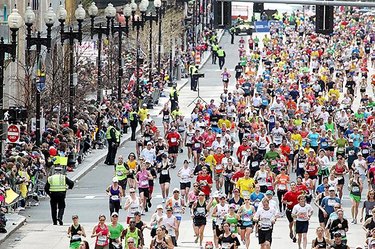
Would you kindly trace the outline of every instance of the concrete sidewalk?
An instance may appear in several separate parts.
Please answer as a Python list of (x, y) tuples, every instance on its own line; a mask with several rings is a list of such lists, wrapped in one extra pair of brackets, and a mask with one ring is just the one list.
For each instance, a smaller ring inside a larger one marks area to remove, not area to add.
[[(107, 149), (96, 149), (91, 152), (84, 160), (82, 164), (79, 164), (76, 169), (72, 172), (67, 173), (68, 177), (76, 183), (92, 169), (96, 166), (104, 161), (107, 154)], [(27, 222), (26, 217), (21, 215), (17, 213), (10, 213), (5, 215), (8, 220), (6, 228), (8, 232), (4, 234), (0, 234), (0, 244), (4, 242), (8, 237)], [(149, 112), (152, 117), (158, 116), (160, 111), (163, 107), (165, 103), (169, 102), (169, 96), (170, 88), (166, 88), (163, 95), (164, 97), (160, 97), (158, 105), (154, 106), (154, 109), (150, 109)], [(177, 81), (177, 88), (179, 92), (189, 83), (189, 79), (185, 78)], [(211, 51), (206, 51), (202, 57), (202, 62), (198, 68), (202, 68), (209, 59), (211, 55)], [(130, 132), (127, 134), (123, 134), (121, 138), (121, 143), (120, 147), (124, 146), (125, 142), (129, 141), (131, 136)], [(220, 40), (224, 32), (220, 30), (218, 32), (218, 39)], [(39, 207), (30, 207), (36, 209)], [(139, 129), (136, 131), (139, 132)]]

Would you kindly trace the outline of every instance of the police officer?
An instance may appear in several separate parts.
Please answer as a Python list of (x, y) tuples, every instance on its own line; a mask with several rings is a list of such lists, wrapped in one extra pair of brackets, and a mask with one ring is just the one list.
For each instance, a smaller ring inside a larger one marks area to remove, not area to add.
[(211, 50), (212, 48), (212, 64), (216, 64), (217, 54), (218, 48), (219, 50), (219, 46), (218, 44), (214, 42), (212, 45)]
[(72, 189), (74, 185), (74, 182), (61, 173), (62, 168), (55, 165), (55, 171), (53, 175), (49, 177), (45, 186), (45, 191), (50, 197), (51, 214), (54, 226), (55, 224), (56, 226), (59, 221), (59, 225), (63, 225), (63, 220), (64, 210), (66, 206), (65, 201), (67, 185), (69, 189)]
[(234, 44), (234, 38), (235, 32), (235, 28), (233, 25), (229, 30), (229, 31), (231, 35), (231, 44)]
[(190, 69), (189, 67), (189, 71), (191, 79), (191, 90), (196, 91), (197, 91), (197, 87), (198, 79), (197, 75), (198, 73), (198, 69), (196, 65), (195, 64), (191, 64)]
[(179, 94), (177, 89), (176, 86), (172, 86), (174, 87), (171, 89), (170, 95), (171, 107), (171, 111), (174, 111), (176, 108), (178, 104), (178, 96)]
[(220, 46), (217, 52), (217, 56), (219, 59), (219, 66), (220, 70), (222, 69), (225, 63), (225, 56), (226, 56), (225, 52), (222, 48), (221, 46)]
[(106, 137), (108, 144), (108, 152), (104, 163), (108, 165), (114, 165), (115, 156), (117, 151), (117, 147), (116, 142), (117, 141), (116, 134), (116, 130), (114, 126), (114, 122), (113, 120), (109, 120), (108, 124), (109, 124), (106, 131)]
[(136, 133), (136, 129), (138, 125), (138, 119), (139, 119), (137, 111), (136, 113), (133, 108), (131, 108), (129, 114), (129, 118), (131, 130), (131, 141), (136, 141), (136, 136), (135, 138)]

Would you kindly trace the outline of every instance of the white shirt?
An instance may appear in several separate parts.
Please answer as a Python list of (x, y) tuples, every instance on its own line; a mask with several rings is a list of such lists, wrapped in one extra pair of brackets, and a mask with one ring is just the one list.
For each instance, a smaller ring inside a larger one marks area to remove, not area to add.
[(305, 204), (306, 205), (302, 206), (299, 204), (298, 204), (293, 207), (292, 214), (297, 216), (295, 219), (298, 221), (308, 221), (313, 212), (313, 209), (310, 204), (305, 203)]
[(284, 129), (280, 127), (278, 128), (274, 127), (276, 128), (273, 128), (271, 132), (274, 143), (276, 143), (278, 145), (282, 143), (282, 139), (284, 134), (285, 136), (285, 133)]
[(355, 159), (353, 163), (355, 167), (355, 168), (359, 173), (361, 175), (365, 175), (366, 173), (367, 165), (366, 167), (366, 162), (363, 158), (362, 160), (356, 159), (356, 161)]
[(276, 211), (275, 209), (271, 207), (267, 210), (264, 210), (264, 208), (260, 208), (258, 207), (256, 214), (255, 212), (254, 218), (258, 220), (259, 228), (262, 229), (268, 229), (272, 227), (272, 223), (275, 221), (276, 215)]
[(144, 148), (141, 153), (141, 157), (143, 157), (147, 163), (148, 162), (153, 163), (156, 158), (156, 154), (155, 149), (151, 149), (149, 150), (146, 148)]

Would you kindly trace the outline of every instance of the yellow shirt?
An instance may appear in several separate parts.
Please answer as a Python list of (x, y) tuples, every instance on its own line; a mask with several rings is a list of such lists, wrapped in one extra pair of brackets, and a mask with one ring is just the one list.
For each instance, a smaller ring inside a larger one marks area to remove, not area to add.
[(147, 117), (148, 111), (149, 110), (145, 109), (141, 108), (142, 109), (139, 109), (138, 113), (140, 120), (141, 121), (143, 122)]
[(254, 188), (255, 182), (253, 178), (248, 178), (247, 180), (244, 176), (243, 178), (239, 178), (236, 184), (236, 187), (240, 189), (240, 193), (241, 197), (248, 196), (249, 198), (250, 194), (254, 191)]
[(231, 122), (229, 120), (219, 119), (218, 124), (219, 127), (222, 128), (222, 124), (225, 123), (227, 129), (230, 129), (231, 125)]
[(321, 96), (322, 97), (318, 97), (317, 100), (319, 104), (319, 105), (323, 105), (324, 104), (326, 100), (325, 97)]
[(302, 145), (302, 137), (301, 135), (297, 133), (298, 134), (291, 134), (291, 139), (293, 143), (294, 150), (298, 150)]
[(339, 99), (340, 93), (338, 89), (330, 89), (328, 95), (330, 96), (334, 96), (337, 98), (335, 99)]
[(210, 166), (211, 171), (213, 171), (215, 166), (216, 166), (217, 163), (213, 155), (208, 155), (205, 160), (205, 163), (209, 164)]

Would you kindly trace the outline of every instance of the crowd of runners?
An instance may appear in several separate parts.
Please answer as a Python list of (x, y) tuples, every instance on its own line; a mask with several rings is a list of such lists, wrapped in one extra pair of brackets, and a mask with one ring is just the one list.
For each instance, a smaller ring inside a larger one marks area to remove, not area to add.
[[(353, 247), (346, 235), (351, 226), (363, 226), (363, 245), (356, 248), (375, 248), (375, 116), (373, 96), (375, 77), (372, 73), (375, 60), (375, 30), (372, 26), (373, 18), (369, 15), (355, 16), (353, 9), (336, 8), (334, 33), (328, 36), (314, 33), (314, 24), (300, 12), (283, 16), (282, 25), (272, 27), (271, 32), (260, 40), (257, 36), (239, 38), (239, 61), (232, 76), (226, 68), (221, 75), (223, 83), (223, 93), (207, 104), (197, 102), (191, 113), (183, 116), (179, 110), (172, 110), (166, 105), (161, 112), (164, 130), (154, 132), (151, 117), (142, 122), (142, 133), (137, 141), (137, 149), (127, 155), (119, 155), (116, 162), (112, 184), (108, 187), (110, 216), (100, 215), (96, 227), (85, 231), (78, 221), (78, 216), (73, 216), (73, 224), (69, 229), (72, 248), (87, 247), (81, 235), (95, 237), (95, 248), (135, 248), (170, 249), (179, 245), (181, 219), (190, 213), (195, 242), (202, 248), (257, 248), (258, 244), (265, 249), (271, 247), (274, 228), (280, 219), (288, 219), (289, 229), (285, 228), (285, 234), (298, 249), (314, 248), (328, 248), (343, 249)], [(153, 189), (161, 187), (162, 198), (156, 207), (152, 206)], [(309, 222), (312, 216), (318, 217), (319, 225), (316, 229), (309, 229)], [(126, 226), (118, 219), (119, 213), (126, 213)], [(146, 212), (152, 212), (151, 221), (141, 219)], [(143, 234), (147, 232), (151, 231), (151, 241), (145, 241)], [(213, 238), (206, 238), (205, 231), (213, 229)], [(180, 187), (170, 190), (171, 181), (179, 183)], [(182, 152), (187, 154), (187, 160), (178, 160)], [(349, 192), (350, 203), (344, 199), (345, 192)], [(351, 212), (343, 212), (345, 206), (351, 205)], [(171, 171), (176, 171), (178, 178), (171, 177)]]

